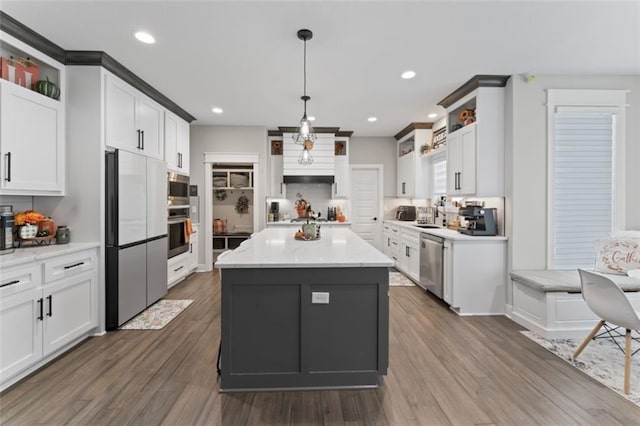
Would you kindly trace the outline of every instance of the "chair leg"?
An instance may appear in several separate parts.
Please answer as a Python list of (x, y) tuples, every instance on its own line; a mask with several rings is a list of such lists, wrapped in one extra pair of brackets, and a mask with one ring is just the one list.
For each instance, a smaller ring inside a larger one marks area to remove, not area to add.
[(625, 367), (624, 386), (624, 390), (625, 394), (630, 394), (630, 381), (631, 359), (631, 330), (627, 328), (625, 338)]
[(590, 342), (600, 329), (605, 323), (605, 321), (601, 320), (596, 325), (590, 334), (586, 337), (582, 343), (574, 353), (572, 358), (577, 358), (584, 349)]

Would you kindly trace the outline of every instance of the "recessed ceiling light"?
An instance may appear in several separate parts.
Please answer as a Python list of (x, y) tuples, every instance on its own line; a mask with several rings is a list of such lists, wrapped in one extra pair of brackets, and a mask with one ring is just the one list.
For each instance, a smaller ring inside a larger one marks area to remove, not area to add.
[(150, 34), (143, 31), (138, 31), (134, 33), (135, 38), (140, 41), (147, 44), (154, 44), (155, 42), (155, 38)]
[(430, 113), (429, 115), (428, 113), (428, 118), (433, 118), (437, 117), (438, 114), (436, 113)]
[(308, 120), (310, 121), (314, 121), (317, 119), (313, 116), (308, 116)]
[(375, 117), (369, 117), (368, 120), (369, 122), (373, 122), (377, 121), (377, 118)]
[(408, 71), (403, 72), (401, 76), (404, 79), (410, 79), (414, 78), (416, 74), (415, 72), (411, 70), (406, 70)]
[(212, 112), (216, 114), (221, 114), (223, 113), (223, 109), (218, 107), (214, 107), (213, 109), (212, 107)]

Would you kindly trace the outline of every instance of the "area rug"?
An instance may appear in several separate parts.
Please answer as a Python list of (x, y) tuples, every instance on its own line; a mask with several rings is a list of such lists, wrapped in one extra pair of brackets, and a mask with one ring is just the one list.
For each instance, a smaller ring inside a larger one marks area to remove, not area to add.
[(192, 303), (194, 300), (183, 300), (161, 299), (133, 318), (121, 326), (119, 329), (124, 330), (156, 330), (161, 329), (165, 326)]
[(409, 279), (406, 276), (399, 272), (395, 272), (391, 271), (390, 273), (389, 271), (389, 286), (414, 286), (415, 284)]
[[(596, 380), (640, 406), (640, 354), (632, 357), (631, 374), (631, 391), (628, 396), (623, 392), (624, 374), (624, 353), (618, 349), (613, 341), (606, 339), (598, 339), (589, 343), (577, 359), (573, 360), (572, 355), (581, 343), (583, 339), (563, 339), (547, 340), (529, 331), (521, 331), (524, 335)], [(638, 348), (632, 343), (632, 351)]]

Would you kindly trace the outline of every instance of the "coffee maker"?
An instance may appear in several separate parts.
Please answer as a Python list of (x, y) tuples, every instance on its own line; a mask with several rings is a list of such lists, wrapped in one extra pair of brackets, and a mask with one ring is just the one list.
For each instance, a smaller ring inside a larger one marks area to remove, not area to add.
[(279, 202), (271, 202), (270, 208), (270, 212), (273, 216), (273, 221), (277, 222), (278, 221), (280, 220), (279, 213)]
[(8, 254), (14, 252), (13, 243), (13, 233), (14, 221), (15, 217), (11, 205), (5, 205), (0, 207), (0, 254)]
[(464, 217), (467, 222), (467, 227), (458, 229), (459, 233), (476, 236), (493, 236), (497, 235), (496, 218), (496, 208), (486, 208), (478, 206), (466, 206), (459, 209), (458, 215)]

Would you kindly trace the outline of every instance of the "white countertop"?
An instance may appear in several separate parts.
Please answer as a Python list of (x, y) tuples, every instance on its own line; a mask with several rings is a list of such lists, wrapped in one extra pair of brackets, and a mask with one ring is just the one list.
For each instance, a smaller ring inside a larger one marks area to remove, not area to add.
[(96, 242), (94, 243), (73, 243), (57, 245), (57, 244), (44, 245), (40, 246), (30, 245), (20, 248), (16, 248), (14, 253), (2, 255), (0, 255), (0, 267), (2, 269), (49, 258), (80, 251), (101, 246)]
[[(301, 227), (302, 223), (303, 224), (307, 222), (293, 222), (286, 220), (287, 221), (270, 222), (266, 222), (266, 227), (276, 227), (289, 226), (293, 227), (296, 226)], [(346, 222), (328, 221), (322, 221), (318, 222), (314, 221), (310, 221), (310, 223), (318, 223), (321, 227), (344, 226), (350, 226), (352, 222), (344, 221)]]
[(394, 265), (393, 261), (369, 244), (348, 228), (344, 227), (337, 227), (321, 228), (321, 238), (313, 241), (300, 241), (294, 239), (294, 230), (289, 227), (276, 227), (264, 229), (243, 243), (237, 248), (222, 255), (214, 265), (219, 268), (324, 268), (347, 267), (390, 267)]
[(406, 228), (441, 237), (446, 239), (460, 241), (474, 241), (478, 242), (487, 241), (506, 241), (508, 237), (502, 236), (474, 236), (460, 233), (456, 230), (445, 228), (419, 228), (416, 221), (383, 220), (384, 222)]

